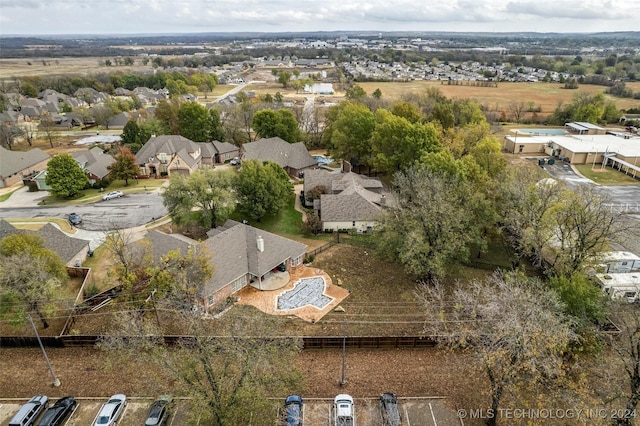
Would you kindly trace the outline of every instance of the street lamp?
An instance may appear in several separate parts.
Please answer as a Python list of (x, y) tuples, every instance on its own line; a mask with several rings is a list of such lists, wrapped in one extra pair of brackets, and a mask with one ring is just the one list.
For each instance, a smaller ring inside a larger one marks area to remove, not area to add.
[(43, 353), (44, 357), (52, 378), (52, 385), (55, 387), (59, 387), (61, 384), (60, 380), (56, 377), (54, 373), (51, 365), (45, 350), (33, 321), (31, 315), (27, 315), (35, 334), (38, 341), (40, 347)]

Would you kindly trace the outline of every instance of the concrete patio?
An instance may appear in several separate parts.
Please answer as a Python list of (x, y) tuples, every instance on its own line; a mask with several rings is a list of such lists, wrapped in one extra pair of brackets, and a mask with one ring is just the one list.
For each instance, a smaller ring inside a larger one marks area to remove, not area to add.
[[(326, 314), (332, 310), (349, 295), (349, 291), (333, 284), (331, 278), (322, 270), (306, 266), (302, 266), (285, 274), (290, 277), (285, 285), (278, 287), (282, 281), (285, 273), (278, 273), (279, 277), (271, 276), (263, 282), (263, 288), (269, 287), (274, 289), (268, 290), (259, 290), (252, 286), (248, 286), (239, 291), (237, 295), (240, 299), (239, 304), (251, 305), (268, 314), (277, 315), (291, 315), (296, 316), (308, 322), (317, 322)], [(310, 296), (310, 291), (294, 291), (294, 286), (301, 278), (322, 277), (324, 281), (324, 289), (321, 295)], [(287, 297), (287, 303), (280, 305), (286, 309), (278, 309), (278, 296)], [(313, 300), (320, 299), (324, 302), (315, 306)], [(272, 282), (271, 278), (278, 278)]]

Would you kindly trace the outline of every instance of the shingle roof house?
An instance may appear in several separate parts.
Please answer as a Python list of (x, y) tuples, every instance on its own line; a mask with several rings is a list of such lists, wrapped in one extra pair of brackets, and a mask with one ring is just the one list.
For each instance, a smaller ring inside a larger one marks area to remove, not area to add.
[(4, 220), (0, 219), (0, 240), (6, 236), (24, 232), (39, 235), (43, 239), (45, 247), (58, 254), (64, 263), (68, 266), (75, 266), (79, 261), (80, 263), (86, 258), (90, 248), (90, 242), (86, 240), (70, 237), (53, 225), (48, 223), (38, 230), (34, 231), (17, 229), (12, 225)]
[(213, 147), (214, 152), (213, 161), (217, 164), (221, 164), (226, 162), (240, 155), (240, 147), (227, 142), (222, 142), (215, 140), (210, 143)]
[(194, 170), (199, 168), (202, 162), (202, 145), (184, 137), (179, 135), (162, 135), (149, 139), (136, 154), (136, 160), (140, 167), (140, 175), (183, 174), (191, 174)]
[(205, 248), (214, 273), (198, 292), (203, 308), (208, 310), (251, 283), (256, 288), (278, 268), (289, 270), (302, 265), (306, 251), (306, 245), (229, 219), (225, 224), (208, 232), (209, 238), (200, 243), (178, 234), (167, 234), (157, 231), (149, 233), (146, 238), (151, 242), (156, 260), (170, 251), (178, 249), (184, 254), (191, 247), (201, 247)]
[(102, 149), (98, 147), (94, 147), (88, 150), (84, 150), (73, 152), (71, 155), (86, 173), (91, 183), (104, 179), (110, 172), (107, 168), (116, 161), (111, 155), (104, 153)]
[(305, 171), (304, 191), (306, 195), (316, 187), (324, 187), (325, 193), (321, 194), (319, 199), (313, 200), (314, 210), (319, 213), (323, 229), (334, 229), (332, 230), (355, 228), (361, 231), (365, 231), (373, 227), (381, 208), (386, 202), (386, 197), (382, 192), (383, 188), (382, 183), (378, 180), (354, 173), (330, 172), (320, 169)]
[(206, 308), (213, 306), (252, 282), (253, 286), (260, 289), (260, 283), (272, 273), (278, 266), (283, 265), (288, 270), (302, 265), (306, 249), (306, 245), (229, 219), (223, 226), (208, 231), (209, 238), (203, 242), (211, 256), (211, 263), (215, 271), (211, 278), (199, 292)]
[(298, 177), (301, 171), (317, 166), (317, 162), (310, 154), (305, 146), (303, 142), (293, 143), (289, 143), (278, 137), (261, 139), (257, 141), (243, 144), (241, 148), (241, 157), (243, 161), (248, 160), (271, 161), (281, 166), (291, 176)]
[(26, 176), (35, 171), (44, 170), (51, 156), (40, 149), (35, 148), (29, 151), (10, 151), (0, 146), (0, 187), (7, 187), (18, 183)]

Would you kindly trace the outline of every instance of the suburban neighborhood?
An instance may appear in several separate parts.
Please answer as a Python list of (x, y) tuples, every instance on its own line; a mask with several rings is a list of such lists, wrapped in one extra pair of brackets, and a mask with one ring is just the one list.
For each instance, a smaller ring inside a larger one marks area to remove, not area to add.
[[(609, 424), (611, 418), (593, 418), (593, 412), (615, 414), (621, 424), (633, 425), (640, 392), (640, 334), (640, 107), (634, 94), (640, 89), (633, 66), (640, 51), (589, 46), (582, 38), (545, 55), (534, 43), (505, 39), (470, 48), (457, 38), (344, 34), (336, 37), (251, 38), (190, 45), (192, 52), (179, 55), (155, 54), (132, 42), (120, 48), (131, 56), (100, 57), (100, 74), (2, 79), (0, 133), (0, 354), (6, 374), (0, 375), (0, 425), (62, 424), (367, 425), (547, 424), (546, 411), (554, 404), (558, 424)], [(535, 95), (552, 89), (556, 100), (552, 109)], [(528, 419), (508, 417), (514, 408), (532, 410)], [(568, 417), (584, 407), (594, 410), (589, 417)], [(492, 99), (507, 92), (513, 97), (508, 104)], [(432, 60), (415, 60), (414, 55), (432, 55)], [(137, 71), (116, 68), (140, 65)]]

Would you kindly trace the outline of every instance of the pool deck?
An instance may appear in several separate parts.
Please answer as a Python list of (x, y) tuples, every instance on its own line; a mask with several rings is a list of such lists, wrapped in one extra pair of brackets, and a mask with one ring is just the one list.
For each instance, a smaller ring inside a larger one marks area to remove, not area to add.
[[(349, 295), (349, 291), (339, 286), (333, 285), (331, 278), (324, 271), (312, 267), (302, 266), (291, 271), (289, 282), (284, 286), (275, 290), (261, 290), (248, 286), (242, 289), (236, 295), (241, 299), (236, 303), (240, 304), (251, 305), (268, 314), (277, 315), (291, 315), (296, 316), (308, 322), (317, 322), (326, 314), (332, 310)], [(325, 289), (323, 294), (331, 298), (331, 302), (321, 309), (310, 305), (288, 310), (281, 310), (277, 309), (277, 299), (279, 295), (294, 288), (294, 284), (302, 278), (313, 277), (316, 276), (323, 276), (325, 283)]]

